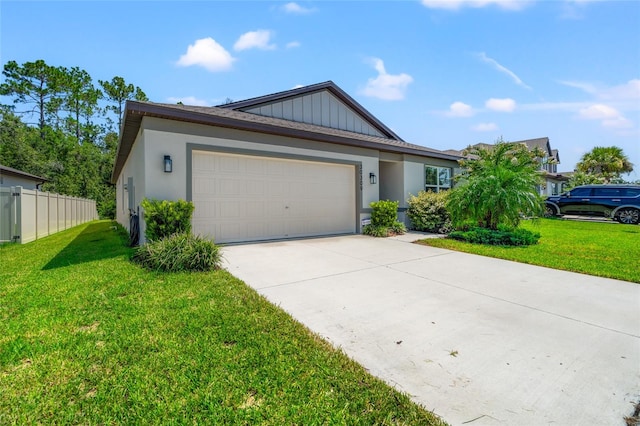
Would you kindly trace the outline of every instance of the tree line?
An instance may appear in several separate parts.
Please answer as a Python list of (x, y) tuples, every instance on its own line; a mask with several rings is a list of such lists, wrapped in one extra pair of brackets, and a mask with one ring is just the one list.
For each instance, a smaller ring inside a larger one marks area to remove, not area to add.
[(149, 101), (146, 94), (138, 87), (126, 82), (122, 77), (116, 76), (109, 80), (94, 80), (87, 71), (76, 67), (50, 66), (42, 60), (20, 64), (14, 61), (7, 62), (3, 68), (4, 81), (0, 85), (0, 95), (11, 101), (0, 105), (0, 164), (47, 178), (41, 190), (96, 200), (99, 215), (104, 218), (113, 218), (115, 214), (115, 188), (109, 183), (116, 153), (124, 105), (127, 100)]
[[(0, 104), (0, 164), (43, 177), (48, 180), (41, 188), (46, 191), (96, 200), (99, 215), (104, 218), (113, 218), (115, 214), (115, 188), (109, 183), (116, 153), (124, 105), (127, 100), (148, 101), (147, 97), (141, 88), (127, 82), (117, 75), (110, 80), (94, 80), (87, 71), (76, 67), (49, 66), (42, 59), (20, 65), (15, 61), (8, 61), (3, 68), (4, 81), (0, 86), (0, 95), (11, 100), (10, 104)], [(633, 171), (633, 165), (619, 147), (596, 147), (582, 157), (569, 183), (570, 187), (586, 183), (613, 183), (623, 181), (622, 174)]]

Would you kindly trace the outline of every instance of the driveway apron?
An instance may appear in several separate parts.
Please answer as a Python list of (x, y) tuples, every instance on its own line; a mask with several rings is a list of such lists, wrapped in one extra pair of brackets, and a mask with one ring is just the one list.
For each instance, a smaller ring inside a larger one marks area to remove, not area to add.
[(228, 270), (312, 330), (335, 345), (374, 374), (452, 424), (571, 425), (577, 424), (622, 425), (640, 399), (640, 285), (411, 244), (422, 235), (410, 234), (401, 238), (381, 239), (359, 235), (229, 246), (223, 250)]

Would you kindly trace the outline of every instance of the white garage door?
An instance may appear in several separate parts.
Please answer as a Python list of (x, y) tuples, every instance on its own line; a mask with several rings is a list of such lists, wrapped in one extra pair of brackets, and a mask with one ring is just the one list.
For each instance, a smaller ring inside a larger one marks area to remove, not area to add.
[(231, 154), (194, 151), (192, 165), (192, 197), (195, 207), (193, 218), (193, 230), (196, 234), (212, 236), (217, 243), (239, 242), (350, 233), (356, 232), (356, 197), (355, 166), (349, 165)]

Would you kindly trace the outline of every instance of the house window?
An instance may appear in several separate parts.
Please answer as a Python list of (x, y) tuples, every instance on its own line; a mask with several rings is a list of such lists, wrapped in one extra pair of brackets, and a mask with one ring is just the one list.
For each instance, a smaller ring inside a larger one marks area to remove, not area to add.
[(426, 165), (425, 168), (425, 191), (439, 192), (441, 190), (451, 189), (451, 168), (438, 167)]

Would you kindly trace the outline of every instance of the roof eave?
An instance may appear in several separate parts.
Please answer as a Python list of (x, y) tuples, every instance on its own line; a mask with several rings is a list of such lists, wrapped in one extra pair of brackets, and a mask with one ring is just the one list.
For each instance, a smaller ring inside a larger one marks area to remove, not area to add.
[(113, 170), (111, 178), (111, 182), (115, 184), (134, 143), (138, 133), (144, 116), (208, 125), (232, 129), (264, 133), (268, 134), (357, 147), (375, 149), (381, 151), (417, 155), (455, 161), (459, 160), (461, 157), (445, 153), (426, 151), (411, 147), (385, 145), (380, 143), (342, 136), (326, 134), (307, 130), (276, 126), (271, 124), (245, 121), (229, 117), (224, 117), (145, 103), (129, 101), (125, 105), (124, 120)]
[(43, 177), (24, 172), (7, 166), (0, 166), (0, 174), (10, 175), (22, 178), (27, 178), (32, 180), (41, 182), (42, 183), (50, 181)]

